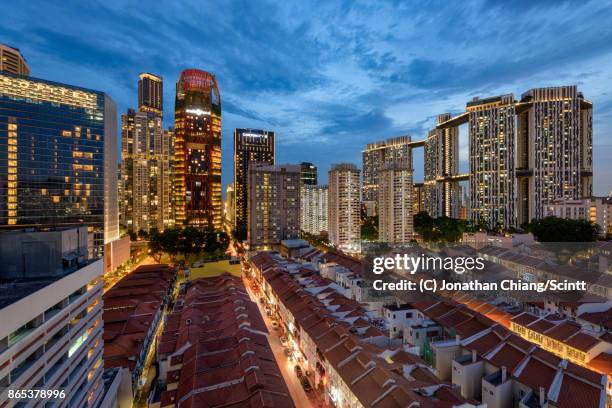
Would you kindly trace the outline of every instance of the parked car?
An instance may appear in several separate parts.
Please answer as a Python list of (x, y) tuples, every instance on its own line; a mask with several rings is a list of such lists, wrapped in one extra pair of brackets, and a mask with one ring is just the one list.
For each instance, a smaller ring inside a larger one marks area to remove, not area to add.
[(312, 388), (306, 376), (305, 376), (301, 378), (301, 382), (303, 389), (307, 392), (313, 391), (312, 390)]
[(280, 337), (280, 341), (283, 346), (286, 347), (288, 342), (288, 341), (287, 337), (283, 336), (284, 337)]
[(298, 365), (296, 365), (294, 369), (295, 369), (295, 374), (296, 372), (297, 377), (301, 379), (303, 376), (303, 372), (300, 366)]
[(276, 328), (277, 330), (279, 326), (278, 322), (274, 321), (272, 321), (271, 326), (272, 324), (272, 328), (276, 330)]
[(284, 349), (284, 353), (287, 358), (290, 359), (291, 359), (292, 355), (292, 353), (290, 349)]

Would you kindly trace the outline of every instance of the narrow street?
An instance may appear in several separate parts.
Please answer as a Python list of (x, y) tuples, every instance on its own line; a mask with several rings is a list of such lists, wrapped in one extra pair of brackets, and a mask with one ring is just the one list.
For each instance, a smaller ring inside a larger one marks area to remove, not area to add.
[(309, 407), (316, 408), (318, 406), (314, 400), (315, 390), (308, 393), (305, 392), (294, 370), (295, 364), (287, 358), (280, 340), (279, 332), (272, 327), (272, 321), (267, 315), (257, 296), (256, 297), (250, 287), (251, 282), (243, 277), (243, 281), (251, 299), (257, 305), (269, 332), (269, 342), (278, 365), (289, 390), (291, 397), (298, 408), (305, 408)]

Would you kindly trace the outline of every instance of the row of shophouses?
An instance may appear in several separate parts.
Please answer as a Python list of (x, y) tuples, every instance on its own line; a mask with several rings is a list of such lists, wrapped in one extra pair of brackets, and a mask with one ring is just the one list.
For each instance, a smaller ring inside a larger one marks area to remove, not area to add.
[[(402, 366), (400, 377), (416, 381), (421, 374), (427, 375), (427, 380), (449, 394), (464, 399), (456, 406), (479, 406), (509, 408), (514, 406), (547, 408), (573, 406), (606, 407), (612, 393), (608, 374), (612, 365), (610, 335), (601, 331), (597, 334), (585, 333), (581, 326), (562, 314), (560, 304), (556, 310), (547, 312), (544, 304), (532, 305), (530, 312), (508, 309), (477, 300), (464, 293), (456, 293), (445, 301), (414, 302), (401, 304), (366, 296), (369, 286), (360, 274), (360, 268), (350, 259), (333, 254), (313, 252), (291, 262), (271, 253), (259, 253), (251, 259), (252, 269), (262, 286), (264, 295), (277, 311), (292, 340), (316, 375), (316, 384), (323, 384), (330, 399), (338, 406), (368, 406), (368, 398), (359, 395), (365, 389), (346, 380), (347, 363), (356, 353), (369, 355), (367, 361), (385, 372), (398, 373), (397, 366)], [(533, 341), (520, 325), (536, 323), (530, 330), (553, 330), (547, 335), (568, 347), (562, 354), (548, 343)], [(415, 382), (406, 387), (420, 396), (427, 395), (426, 387), (414, 390)], [(536, 314), (536, 318), (527, 323), (526, 315)], [(582, 353), (571, 353), (566, 350), (577, 350)], [(597, 359), (592, 359), (594, 351), (598, 354)], [(384, 394), (384, 387), (377, 392)]]

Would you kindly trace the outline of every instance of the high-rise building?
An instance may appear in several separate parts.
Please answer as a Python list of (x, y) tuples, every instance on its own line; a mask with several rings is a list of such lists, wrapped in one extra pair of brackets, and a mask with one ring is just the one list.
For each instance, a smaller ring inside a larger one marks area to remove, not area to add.
[[(459, 204), (459, 183), (451, 178), (458, 175), (458, 163), (459, 159), (458, 142), (459, 133), (457, 126), (440, 129), (435, 128), (429, 132), (424, 148), (424, 180), (426, 211), (435, 218), (444, 216), (454, 218), (458, 218)], [(451, 118), (451, 114), (442, 114), (437, 117), (437, 124), (447, 121)]]
[(265, 248), (270, 248), (280, 243), (281, 240), (298, 238), (300, 229), (300, 165), (279, 165), (253, 164), (249, 166), (248, 193), (248, 224), (247, 237), (250, 249)]
[(255, 164), (260, 164), (275, 165), (275, 133), (272, 131), (253, 129), (241, 129), (237, 128), (234, 132), (234, 178), (235, 200), (235, 226), (237, 230), (246, 230), (248, 215), (248, 206), (249, 200), (248, 195), (249, 189), (248, 187), (249, 167)]
[(328, 196), (329, 190), (327, 185), (315, 185), (303, 184), (301, 188), (301, 197), (300, 201), (301, 211), (301, 230), (310, 234), (317, 235), (328, 231)]
[(354, 164), (346, 163), (332, 165), (328, 178), (329, 186), (328, 218), (329, 238), (330, 243), (339, 248), (348, 252), (360, 252), (361, 240), (360, 231), (361, 227), (360, 218), (360, 172)]
[(411, 136), (401, 136), (399, 137), (391, 138), (373, 143), (367, 145), (365, 150), (362, 152), (363, 166), (362, 200), (367, 207), (375, 206), (378, 201), (379, 175), (386, 166), (391, 163), (400, 163), (407, 160), (411, 160)]
[(546, 206), (557, 200), (578, 200), (592, 195), (592, 104), (584, 98), (575, 86), (554, 87), (531, 89), (523, 94), (515, 109), (518, 117), (516, 156), (517, 198), (518, 202), (517, 209), (518, 224), (546, 217)]
[(413, 238), (413, 171), (412, 166), (403, 166), (395, 164), (389, 164), (379, 175), (378, 202), (378, 225), (379, 241), (384, 242), (397, 244), (410, 242)]
[(217, 79), (210, 73), (195, 69), (189, 69), (181, 72), (176, 88), (175, 117), (175, 154), (174, 199), (175, 221), (176, 225), (188, 225), (200, 227), (210, 227), (221, 231), (222, 225), (221, 160), (221, 101)]
[(175, 210), (174, 206), (175, 188), (174, 179), (175, 181), (175, 137), (174, 126), (164, 130), (163, 140), (168, 143), (168, 154), (167, 159), (164, 159), (164, 168), (168, 170), (163, 174), (167, 174), (167, 184), (168, 188), (167, 197), (165, 196), (166, 207), (168, 210), (167, 219), (164, 218), (165, 227), (171, 228), (175, 226)]
[(417, 214), (420, 212), (426, 211), (425, 196), (425, 187), (423, 183), (413, 183), (413, 214)]
[(516, 199), (515, 156), (516, 152), (515, 148), (516, 120), (515, 101), (512, 94), (483, 99), (475, 98), (466, 104), (469, 117), (469, 151), (470, 173), (470, 218), (474, 223), (483, 222), (491, 228), (517, 226)]
[(103, 323), (102, 318), (103, 260), (88, 258), (88, 238), (87, 227), (40, 231), (18, 230), (0, 232), (0, 305), (0, 358), (4, 363), (1, 369), (3, 390), (0, 394), (0, 406), (30, 406), (41, 403), (41, 398), (17, 401), (9, 396), (7, 390), (37, 389), (54, 390), (63, 394), (49, 401), (63, 401), (64, 406), (81, 407), (98, 407), (104, 395), (103, 366)]
[(317, 185), (317, 167), (313, 163), (307, 162), (300, 163), (301, 169), (301, 179), (302, 185)]
[(101, 256), (104, 243), (118, 239), (117, 172), (116, 108), (113, 101), (104, 93), (87, 89), (29, 77), (17, 76), (2, 72), (0, 76), (0, 155), (7, 159), (0, 161), (0, 177), (4, 178), (0, 191), (0, 229), (31, 227), (46, 228), (86, 225), (93, 238), (93, 256)]
[(18, 75), (28, 76), (30, 72), (29, 68), (25, 59), (21, 53), (19, 49), (11, 47), (7, 45), (0, 43), (0, 72), (6, 72)]
[[(518, 103), (511, 94), (483, 99), (475, 98), (466, 105), (467, 112), (452, 118), (448, 116), (439, 120), (435, 131), (455, 129), (464, 122), (469, 124), (469, 196), (467, 202), (469, 218), (472, 222), (484, 223), (490, 228), (504, 228), (517, 227), (532, 220), (546, 216), (548, 205), (558, 200), (577, 200), (590, 197), (592, 193), (592, 105), (574, 85), (533, 89), (524, 93)], [(464, 178), (460, 175), (453, 181)], [(426, 149), (426, 163), (429, 154)], [(426, 165), (426, 184), (428, 170)]]
[(226, 189), (226, 195), (224, 211), (225, 215), (225, 222), (229, 225), (230, 230), (235, 228), (235, 205), (236, 201), (234, 184), (230, 183)]
[(171, 134), (162, 130), (162, 117), (152, 112), (137, 112), (130, 109), (127, 113), (121, 116), (122, 130), (122, 148), (123, 206), (124, 212), (122, 218), (127, 229), (136, 233), (142, 230), (148, 232), (152, 227), (162, 231), (169, 226), (171, 218)]
[(142, 73), (139, 75), (138, 90), (138, 110), (142, 112), (150, 112), (155, 114), (160, 117), (163, 116), (163, 81), (161, 77), (150, 73)]

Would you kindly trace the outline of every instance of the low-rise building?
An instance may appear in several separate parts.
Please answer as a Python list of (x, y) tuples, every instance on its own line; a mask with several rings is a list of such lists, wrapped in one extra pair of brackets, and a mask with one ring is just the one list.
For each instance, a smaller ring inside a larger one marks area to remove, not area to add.
[(267, 329), (256, 304), (251, 301), (240, 278), (225, 274), (220, 276), (189, 281), (182, 289), (166, 324), (158, 349), (159, 379), (149, 401), (150, 408), (191, 407), (250, 407), (257, 406), (290, 408), (294, 406), (269, 344)]
[(143, 265), (133, 271), (118, 282), (103, 295), (104, 303), (104, 365), (107, 370), (118, 367), (127, 368), (131, 374), (133, 386), (137, 386), (141, 377), (147, 355), (150, 351), (150, 347), (154, 344), (154, 339), (165, 309), (171, 300), (176, 274), (175, 270), (167, 265)]

